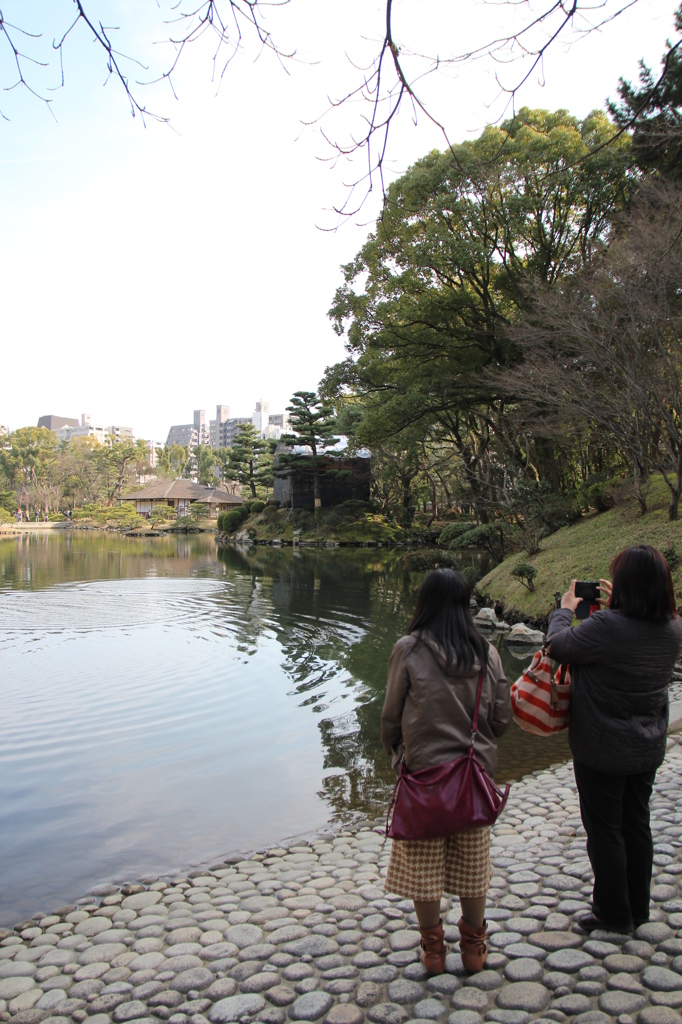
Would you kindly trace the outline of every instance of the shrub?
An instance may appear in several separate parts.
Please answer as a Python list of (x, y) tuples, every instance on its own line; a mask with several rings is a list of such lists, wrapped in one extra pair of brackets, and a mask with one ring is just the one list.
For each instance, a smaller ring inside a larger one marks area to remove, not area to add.
[(221, 532), (232, 533), (240, 526), (243, 520), (241, 512), (241, 509), (235, 509), (221, 513), (218, 518), (218, 528)]
[(537, 568), (528, 562), (519, 562), (510, 570), (510, 575), (517, 580), (531, 592), (534, 592), (534, 580), (537, 575)]
[(343, 516), (336, 511), (332, 511), (326, 514), (325, 521), (326, 525), (333, 528), (340, 525), (343, 521)]
[(336, 506), (336, 510), (344, 515), (359, 516), (369, 509), (371, 503), (358, 499), (349, 499)]
[(461, 568), (460, 570), (466, 579), (473, 594), (476, 585), (481, 578), (481, 571), (477, 566), (469, 565)]
[(265, 502), (258, 500), (251, 503), (251, 514), (258, 514), (262, 512), (265, 507)]
[(238, 510), (242, 520), (243, 521), (249, 517), (251, 510), (251, 505), (247, 504), (243, 504), (236, 509)]
[(662, 549), (662, 553), (666, 559), (671, 570), (673, 571), (678, 568), (682, 560), (682, 558), (676, 548), (675, 543), (671, 541), (666, 548)]

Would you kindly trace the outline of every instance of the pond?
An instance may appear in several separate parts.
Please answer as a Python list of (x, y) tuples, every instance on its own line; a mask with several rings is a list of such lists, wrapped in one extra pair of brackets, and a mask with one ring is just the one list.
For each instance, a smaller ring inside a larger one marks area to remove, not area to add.
[[(0, 724), (0, 859), (3, 881), (0, 897), (0, 923), (8, 924), (82, 896), (95, 884), (180, 869), (319, 829), (326, 823), (373, 817), (384, 812), (394, 778), (378, 740), (388, 655), (409, 618), (422, 576), (404, 571), (398, 553), (374, 549), (217, 548), (212, 534), (141, 539), (90, 531), (55, 531), (0, 539), (0, 682), (3, 712)], [(569, 757), (565, 735), (548, 740), (530, 736), (513, 725), (501, 742), (498, 781), (517, 777)], [(501, 653), (509, 678), (516, 678), (529, 655), (519, 660), (502, 644)]]

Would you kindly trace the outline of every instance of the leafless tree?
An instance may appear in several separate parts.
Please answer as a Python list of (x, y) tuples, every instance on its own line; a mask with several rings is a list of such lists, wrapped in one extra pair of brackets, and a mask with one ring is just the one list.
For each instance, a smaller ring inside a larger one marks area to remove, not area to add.
[[(446, 123), (440, 120), (421, 92), (425, 79), (487, 60), (495, 65), (504, 116), (515, 112), (517, 95), (534, 74), (541, 73), (545, 59), (558, 42), (574, 40), (607, 26), (638, 0), (541, 0), (533, 6), (528, 0), (486, 0), (492, 8), (511, 7), (524, 14), (515, 31), (486, 39), (474, 48), (458, 52), (446, 44), (446, 53), (426, 54), (413, 50), (396, 25), (395, 0), (385, 0), (383, 35), (377, 40), (375, 55), (365, 67), (353, 64), (358, 82), (346, 93), (330, 100), (328, 107), (315, 122), (331, 147), (331, 160), (362, 156), (362, 169), (348, 185), (345, 201), (334, 209), (341, 217), (356, 214), (378, 182), (383, 191), (391, 127), (403, 113), (430, 122), (439, 129), (447, 146), (451, 146)], [(290, 0), (157, 0), (166, 5), (164, 32), (172, 53), (160, 73), (151, 73), (144, 59), (118, 49), (115, 29), (107, 26), (91, 12), (96, 0), (72, 0), (74, 14), (49, 50), (41, 36), (22, 29), (20, 20), (8, 21), (0, 8), (0, 55), (3, 44), (11, 66), (4, 89), (25, 89), (51, 106), (51, 90), (39, 90), (31, 73), (58, 60), (57, 88), (65, 83), (65, 53), (69, 40), (81, 29), (100, 47), (108, 76), (120, 84), (133, 116), (165, 122), (169, 117), (150, 108), (144, 100), (144, 86), (165, 81), (175, 96), (174, 75), (190, 45), (208, 37), (214, 41), (212, 64), (214, 78), (219, 84), (234, 57), (242, 51), (265, 50), (275, 55), (285, 67), (296, 53), (280, 47), (268, 26), (268, 9), (286, 6)], [(333, 113), (340, 108), (359, 106), (357, 130), (339, 140), (333, 134)], [(628, 129), (628, 124), (614, 129), (616, 135)], [(363, 27), (358, 25), (358, 38), (363, 37)], [(59, 0), (67, 9), (69, 0)]]
[(643, 512), (646, 508), (644, 485), (651, 471), (661, 472), (670, 492), (669, 519), (677, 519), (682, 483), (682, 190), (673, 184), (658, 181), (643, 189), (628, 214), (618, 222), (612, 243), (601, 259), (571, 283), (551, 288), (540, 286), (533, 288), (531, 312), (512, 332), (524, 351), (525, 362), (512, 375), (518, 396), (546, 410), (557, 410), (577, 423), (592, 423), (616, 444), (632, 468), (635, 489)]

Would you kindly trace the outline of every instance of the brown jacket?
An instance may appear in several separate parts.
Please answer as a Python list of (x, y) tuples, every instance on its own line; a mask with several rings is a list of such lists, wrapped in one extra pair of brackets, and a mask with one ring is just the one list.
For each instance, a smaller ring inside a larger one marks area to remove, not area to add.
[[(382, 743), (387, 753), (394, 755), (394, 766), (403, 744), (406, 767), (412, 771), (448, 762), (466, 753), (471, 743), (471, 729), (479, 671), (478, 663), (465, 675), (459, 673), (455, 662), (446, 670), (444, 653), (435, 640), (426, 633), (421, 640), (413, 634), (403, 637), (397, 642), (390, 657), (387, 689), (382, 715)], [(489, 644), (488, 670), (483, 684), (475, 749), (476, 757), (492, 778), (497, 768), (497, 738), (504, 734), (512, 720), (509, 685), (497, 649)]]

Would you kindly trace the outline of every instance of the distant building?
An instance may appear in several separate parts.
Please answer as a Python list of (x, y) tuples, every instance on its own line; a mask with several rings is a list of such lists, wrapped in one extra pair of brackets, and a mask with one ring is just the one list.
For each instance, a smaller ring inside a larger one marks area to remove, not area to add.
[(166, 443), (167, 447), (173, 444), (185, 446), (191, 449), (199, 444), (210, 444), (210, 432), (205, 420), (205, 410), (194, 410), (193, 423), (176, 425), (171, 426)]
[(226, 405), (216, 405), (216, 420), (210, 420), (209, 427), (209, 443), (214, 448), (224, 447), (220, 442), (223, 424), (229, 419), (230, 407)]
[[(370, 497), (371, 475), (371, 454), (366, 448), (351, 456), (344, 454), (345, 440), (335, 448), (328, 451), (320, 460), (320, 489), (322, 506), (327, 507), (339, 504), (351, 499), (368, 501)], [(278, 469), (279, 457), (285, 453), (295, 453), (304, 459), (312, 454), (307, 446), (289, 446), (281, 444), (276, 447), (274, 460), (275, 470), (273, 497), (284, 507), (297, 508), (301, 507), (314, 508), (314, 479), (312, 468), (308, 470), (304, 463), (296, 468)]]
[(52, 431), (56, 431), (62, 428), (69, 427), (79, 427), (80, 424), (78, 419), (52, 415), (46, 415), (39, 418), (37, 426)]
[(162, 443), (157, 441), (149, 440), (145, 442), (149, 455), (149, 462), (151, 467), (155, 468), (157, 465), (159, 457), (162, 452), (164, 447)]
[(174, 508), (179, 517), (186, 514), (193, 503), (202, 503), (208, 506), (211, 517), (216, 518), (219, 512), (226, 511), (243, 503), (243, 499), (238, 495), (232, 494), (223, 488), (206, 487), (185, 479), (177, 479), (170, 482), (164, 480), (138, 491), (123, 495), (121, 500), (135, 502), (137, 513), (144, 516), (156, 508)]
[(269, 409), (269, 403), (261, 401), (255, 403), (255, 410), (251, 418), (252, 424), (260, 436), (263, 437), (265, 433), (265, 429), (268, 425)]
[(83, 413), (81, 417), (80, 426), (76, 420), (76, 426), (64, 426), (56, 429), (55, 432), (59, 441), (70, 441), (75, 438), (82, 437), (94, 437), (99, 443), (104, 444), (107, 442), (107, 430), (102, 426), (93, 425), (91, 413)]
[(105, 428), (107, 433), (117, 441), (123, 441), (123, 440), (132, 442), (134, 439), (133, 428), (119, 425), (112, 425)]

